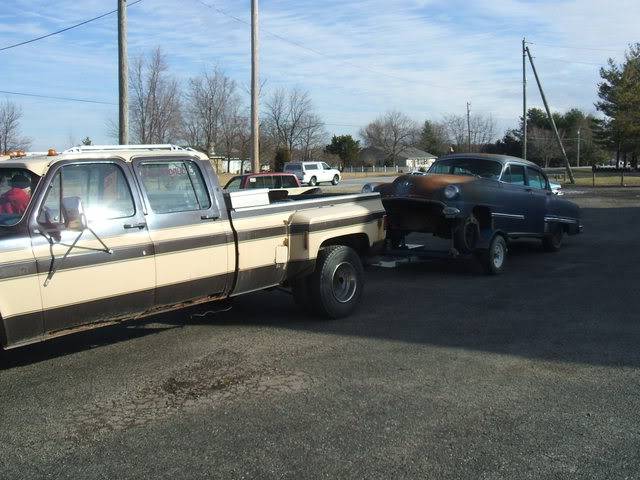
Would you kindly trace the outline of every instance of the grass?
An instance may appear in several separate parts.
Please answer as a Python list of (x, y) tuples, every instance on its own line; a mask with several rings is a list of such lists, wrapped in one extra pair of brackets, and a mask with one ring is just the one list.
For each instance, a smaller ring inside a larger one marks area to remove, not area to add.
[[(595, 187), (602, 187), (621, 186), (621, 176), (619, 172), (596, 172), (595, 181)], [(577, 170), (573, 172), (576, 181), (575, 185), (590, 187), (594, 186), (593, 177), (591, 171)], [(625, 171), (624, 180), (624, 186), (640, 186), (640, 174), (636, 172), (630, 173)], [(564, 186), (571, 186), (571, 184), (564, 174), (549, 174), (550, 180), (561, 183)]]

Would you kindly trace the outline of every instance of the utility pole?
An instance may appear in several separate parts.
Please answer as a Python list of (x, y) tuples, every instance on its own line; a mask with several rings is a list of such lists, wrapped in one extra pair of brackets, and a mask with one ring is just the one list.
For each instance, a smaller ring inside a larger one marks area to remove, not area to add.
[(580, 156), (581, 138), (581, 130), (582, 129), (578, 128), (577, 133), (577, 167), (580, 167)]
[(251, 151), (252, 159), (252, 169), (254, 173), (259, 173), (260, 169), (259, 140), (259, 76), (258, 65), (259, 45), (258, 16), (258, 0), (252, 0), (251, 23), (251, 54), (252, 58), (251, 81), (251, 127), (252, 147)]
[(118, 57), (119, 79), (119, 145), (125, 145), (129, 143), (128, 136), (129, 129), (128, 102), (128, 65), (127, 42), (127, 10), (126, 0), (118, 0)]
[(471, 138), (470, 119), (470, 103), (468, 102), (466, 103), (467, 113), (467, 117), (468, 137), (468, 152), (471, 152)]
[(568, 158), (560, 137), (554, 120), (549, 108), (547, 100), (545, 95), (536, 69), (529, 48), (525, 47), (538, 87), (550, 122), (558, 144), (562, 153), (565, 163), (566, 170), (570, 180), (570, 183), (575, 184), (575, 180), (573, 174)]
[(526, 40), (523, 36), (522, 43), (522, 67), (523, 89), (523, 129), (522, 133), (523, 143), (523, 159), (527, 160), (527, 109), (526, 86)]

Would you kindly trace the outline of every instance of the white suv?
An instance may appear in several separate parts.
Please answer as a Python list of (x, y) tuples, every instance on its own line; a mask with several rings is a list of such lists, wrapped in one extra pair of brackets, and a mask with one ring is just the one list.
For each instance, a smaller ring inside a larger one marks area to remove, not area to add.
[(323, 162), (291, 162), (284, 165), (284, 172), (295, 174), (301, 183), (314, 186), (322, 182), (329, 182), (336, 186), (340, 182), (341, 178), (340, 172), (336, 169), (331, 168), (329, 165)]

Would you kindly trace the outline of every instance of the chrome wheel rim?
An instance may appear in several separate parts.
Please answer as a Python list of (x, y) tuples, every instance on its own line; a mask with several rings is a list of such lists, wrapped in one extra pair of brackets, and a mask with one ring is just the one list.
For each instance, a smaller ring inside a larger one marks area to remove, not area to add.
[(342, 262), (334, 270), (332, 277), (332, 292), (335, 299), (341, 303), (346, 303), (353, 299), (357, 290), (357, 276), (354, 266), (347, 262)]
[(503, 242), (499, 241), (496, 241), (493, 248), (492, 257), (493, 264), (495, 268), (501, 268), (504, 262), (506, 251)]

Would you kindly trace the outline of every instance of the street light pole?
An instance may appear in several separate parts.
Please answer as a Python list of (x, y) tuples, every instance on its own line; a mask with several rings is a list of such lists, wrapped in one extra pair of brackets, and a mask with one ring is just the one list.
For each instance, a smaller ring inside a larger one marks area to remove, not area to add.
[(580, 127), (577, 131), (577, 142), (578, 140), (577, 147), (577, 167), (580, 167), (580, 158), (581, 138), (581, 132)]
[(468, 144), (468, 152), (471, 152), (471, 138), (470, 119), (470, 104), (468, 101), (466, 105), (467, 109), (467, 116)]
[(251, 72), (251, 129), (252, 145), (251, 149), (252, 165), (252, 169), (254, 173), (259, 173), (260, 169), (259, 140), (259, 75), (258, 66), (259, 44), (258, 17), (258, 0), (252, 0), (251, 23), (251, 55), (252, 59)]

